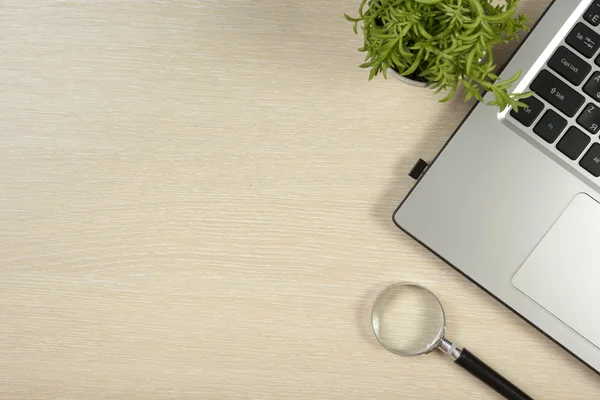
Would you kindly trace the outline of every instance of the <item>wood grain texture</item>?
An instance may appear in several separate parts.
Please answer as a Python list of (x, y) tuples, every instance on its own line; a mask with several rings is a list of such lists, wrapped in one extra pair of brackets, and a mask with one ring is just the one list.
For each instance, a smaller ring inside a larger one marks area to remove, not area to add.
[[(392, 212), (414, 182), (405, 175), (418, 157), (431, 160), (469, 109), (460, 99), (443, 105), (428, 91), (377, 78), (368, 84), (366, 71), (358, 69), (360, 37), (354, 36), (342, 13), (355, 13), (357, 0), (110, 1), (0, 0), (0, 399), (15, 399), (435, 399), (496, 398), (492, 392), (438, 354), (406, 360), (380, 349), (370, 332), (369, 311), (376, 294), (391, 282), (407, 280), (423, 283), (439, 295), (447, 308), (449, 337), (478, 354), (538, 399), (587, 399), (600, 397), (599, 377), (396, 229), (390, 220)], [(535, 20), (549, 0), (523, 0), (523, 8)], [(498, 58), (506, 59), (515, 46), (498, 49)]]

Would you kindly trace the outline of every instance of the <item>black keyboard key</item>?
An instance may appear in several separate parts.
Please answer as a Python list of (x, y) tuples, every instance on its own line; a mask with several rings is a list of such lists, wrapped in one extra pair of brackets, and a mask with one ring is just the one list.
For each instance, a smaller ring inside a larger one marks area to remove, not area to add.
[(600, 102), (600, 72), (595, 72), (592, 76), (586, 83), (583, 88), (583, 91), (593, 98), (595, 100)]
[(510, 113), (513, 118), (514, 118), (522, 124), (527, 127), (531, 126), (535, 120), (539, 115), (544, 108), (543, 103), (539, 100), (532, 96), (522, 100), (520, 100), (528, 106), (524, 108), (519, 108), (519, 111), (517, 112), (513, 109)]
[(572, 30), (565, 40), (568, 44), (580, 53), (584, 55), (585, 57), (590, 58), (596, 53), (600, 45), (600, 35), (584, 24), (580, 22)]
[(599, 65), (600, 67), (600, 55), (596, 58), (595, 63), (598, 67)]
[(571, 127), (565, 134), (561, 139), (557, 145), (558, 150), (560, 151), (572, 160), (576, 160), (581, 154), (589, 144), (591, 140), (589, 136), (575, 127)]
[(560, 46), (548, 62), (548, 65), (561, 76), (573, 84), (578, 85), (584, 80), (591, 70), (591, 66), (574, 53), (569, 50), (566, 47)]
[(547, 70), (542, 70), (529, 87), (540, 96), (566, 115), (570, 117), (574, 116), (584, 103), (584, 97), (568, 85)]
[(584, 18), (586, 21), (594, 26), (596, 26), (600, 25), (600, 0), (596, 0), (587, 10), (584, 14)]
[(580, 161), (580, 165), (595, 177), (600, 177), (600, 143), (594, 143), (588, 151)]
[(567, 121), (559, 115), (559, 114), (552, 110), (548, 110), (542, 117), (539, 121), (534, 128), (534, 132), (539, 136), (549, 143), (553, 143), (563, 131), (567, 125)]
[(595, 134), (599, 131), (600, 125), (600, 108), (596, 105), (591, 103), (586, 106), (584, 110), (581, 114), (577, 119), (577, 123), (579, 124), (590, 133)]

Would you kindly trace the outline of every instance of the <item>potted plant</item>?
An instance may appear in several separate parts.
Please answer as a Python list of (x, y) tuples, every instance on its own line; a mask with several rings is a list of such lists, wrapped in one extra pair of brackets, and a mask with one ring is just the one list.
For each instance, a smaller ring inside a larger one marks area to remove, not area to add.
[(508, 89), (519, 77), (521, 72), (501, 82), (496, 74), (492, 49), (494, 45), (519, 39), (519, 32), (528, 30), (526, 15), (515, 15), (519, 0), (506, 0), (504, 5), (493, 5), (491, 0), (362, 0), (358, 9), (359, 17), (344, 16), (354, 24), (354, 32), (358, 33), (357, 26), (361, 23), (364, 36), (364, 45), (358, 50), (367, 54), (361, 67), (370, 69), (369, 80), (381, 73), (386, 77), (390, 74), (409, 79), (411, 83), (428, 87), (437, 91), (449, 90), (448, 94), (440, 101), (445, 102), (453, 98), (460, 84), (465, 88), (465, 102), (473, 97), (483, 103), (482, 91), (493, 92), (494, 98), (489, 104), (498, 106), (502, 111), (508, 106), (515, 108), (526, 105), (518, 100), (528, 97), (532, 93), (508, 93)]

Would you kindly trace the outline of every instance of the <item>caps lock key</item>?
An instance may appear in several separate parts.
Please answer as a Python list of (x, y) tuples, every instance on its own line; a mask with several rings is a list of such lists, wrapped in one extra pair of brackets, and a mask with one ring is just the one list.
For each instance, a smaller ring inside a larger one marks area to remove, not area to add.
[(579, 85), (591, 71), (591, 67), (588, 63), (562, 45), (560, 46), (548, 62), (548, 66), (568, 81), (575, 85)]

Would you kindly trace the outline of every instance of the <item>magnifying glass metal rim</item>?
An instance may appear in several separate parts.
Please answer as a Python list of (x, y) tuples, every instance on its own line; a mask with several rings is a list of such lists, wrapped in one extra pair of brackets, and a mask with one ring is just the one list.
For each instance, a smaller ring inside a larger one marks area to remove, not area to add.
[[(446, 332), (446, 318), (444, 309), (440, 300), (432, 291), (418, 284), (410, 282), (399, 282), (389, 286), (380, 293), (373, 304), (371, 312), (371, 326), (375, 337), (382, 347), (391, 353), (405, 357), (414, 357), (431, 353), (437, 349), (444, 340)], [(376, 309), (383, 297), (391, 291), (401, 287), (411, 287), (411, 286), (429, 293), (436, 301), (441, 312), (442, 320), (440, 330), (435, 340), (431, 342), (425, 350), (417, 353), (411, 353), (403, 352), (397, 349), (388, 346), (379, 336), (379, 334), (375, 328), (376, 313)]]

